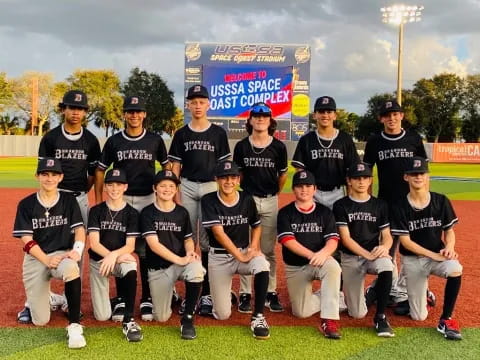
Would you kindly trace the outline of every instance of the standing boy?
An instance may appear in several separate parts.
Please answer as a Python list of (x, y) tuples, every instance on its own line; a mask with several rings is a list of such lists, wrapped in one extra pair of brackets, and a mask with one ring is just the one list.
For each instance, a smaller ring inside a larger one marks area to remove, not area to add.
[(371, 196), (368, 192), (372, 182), (372, 172), (370, 167), (364, 163), (357, 163), (347, 172), (347, 181), (350, 191), (349, 195), (335, 202), (333, 210), (343, 247), (341, 253), (341, 264), (345, 293), (349, 315), (355, 318), (362, 318), (366, 316), (368, 310), (364, 295), (364, 281), (366, 273), (379, 275), (375, 287), (375, 291), (377, 295), (377, 305), (374, 320), (374, 329), (379, 337), (393, 337), (394, 333), (387, 320), (385, 312), (391, 286), (393, 265), (389, 252), (393, 240), (391, 236), (388, 215), (388, 206), (384, 201)]
[[(184, 126), (175, 133), (169, 151), (169, 159), (172, 163), (172, 170), (181, 181), (180, 192), (180, 199), (182, 204), (188, 211), (192, 225), (194, 243), (200, 245), (202, 265), (208, 270), (208, 258), (209, 244), (207, 236), (202, 226), (202, 211), (200, 201), (203, 195), (215, 191), (217, 187), (214, 178), (214, 170), (217, 162), (227, 160), (231, 155), (226, 132), (219, 126), (211, 123), (206, 116), (209, 108), (209, 95), (207, 89), (201, 85), (194, 85), (187, 90), (187, 107), (191, 113), (192, 119), (190, 123)], [(199, 309), (199, 314), (205, 316), (212, 315), (212, 301), (207, 273), (203, 281), (202, 292)]]
[[(339, 237), (335, 225), (333, 213), (326, 207), (314, 201), (314, 194), (316, 190), (316, 180), (312, 173), (304, 169), (294, 174), (292, 184), (295, 200), (281, 209), (277, 218), (278, 240), (282, 245), (282, 252), (285, 268), (287, 284), (293, 315), (301, 318), (308, 317), (320, 311), (321, 322), (319, 328), (325, 337), (332, 339), (341, 339), (339, 328), (339, 291), (341, 272), (339, 264), (332, 256), (337, 248)], [(321, 281), (321, 292), (312, 293), (312, 282), (317, 279)]]
[(240, 173), (236, 164), (232, 160), (218, 163), (215, 172), (215, 178), (218, 185), (218, 191), (207, 194), (201, 200), (203, 219), (202, 223), (208, 234), (210, 244), (209, 261), (209, 279), (213, 302), (213, 316), (220, 320), (228, 319), (231, 314), (231, 296), (230, 292), (233, 275), (237, 273), (243, 275), (254, 275), (254, 288), (255, 294), (253, 314), (251, 318), (251, 329), (254, 337), (258, 339), (267, 339), (270, 335), (268, 324), (263, 314), (268, 286), (269, 272), (269, 264), (260, 250), (260, 239), (261, 231), (260, 222), (255, 203), (251, 196), (237, 190), (240, 180)]
[(165, 170), (157, 173), (153, 186), (156, 196), (155, 202), (143, 209), (141, 217), (142, 236), (147, 240), (147, 256), (149, 283), (151, 288), (155, 319), (162, 322), (167, 321), (172, 314), (171, 301), (174, 283), (178, 280), (184, 280), (186, 291), (184, 310), (181, 321), (181, 338), (189, 340), (196, 338), (196, 331), (194, 325), (194, 318), (195, 306), (198, 300), (205, 271), (202, 266), (200, 259), (195, 250), (195, 245), (193, 241), (190, 220), (187, 210), (174, 202), (180, 182), (176, 175), (171, 170)]
[[(253, 105), (246, 123), (246, 129), (249, 136), (238, 142), (235, 147), (233, 159), (239, 167), (241, 172), (241, 183), (242, 190), (253, 197), (261, 220), (262, 230), (260, 243), (262, 252), (266, 257), (270, 265), (270, 274), (266, 305), (273, 312), (282, 312), (283, 308), (279, 300), (276, 290), (276, 258), (275, 254), (277, 217), (278, 209), (278, 195), (281, 191), (287, 178), (288, 163), (286, 146), (280, 141), (273, 137), (277, 124), (268, 105), (264, 103), (258, 103)], [(239, 312), (252, 313), (251, 300), (251, 277), (240, 276), (240, 299), (238, 308)]]
[(134, 320), (134, 307), (136, 294), (137, 274), (137, 264), (135, 259), (131, 254), (135, 248), (135, 238), (140, 235), (138, 227), (138, 212), (123, 200), (123, 195), (128, 188), (126, 173), (121, 169), (114, 168), (107, 172), (104, 183), (107, 196), (107, 200), (93, 207), (89, 214), (88, 231), (90, 263), (90, 283), (94, 317), (101, 322), (110, 319), (112, 313), (109, 295), (109, 276), (114, 275), (123, 285), (125, 301), (125, 309), (122, 318), (112, 320), (122, 321), (123, 332), (127, 340), (135, 342), (143, 340), (142, 330)]
[(405, 198), (401, 199), (394, 208), (392, 233), (400, 237), (400, 249), (407, 285), (407, 290), (410, 307), (410, 315), (412, 319), (421, 321), (426, 319), (428, 315), (427, 300), (425, 296), (428, 283), (428, 277), (432, 274), (446, 279), (443, 309), (437, 329), (446, 339), (455, 340), (462, 339), (458, 322), (451, 318), (461, 285), (462, 267), (458, 260), (458, 254), (455, 249), (456, 239), (453, 227), (458, 221), (452, 205), (446, 196), (428, 190), (429, 186), (428, 164), (425, 158), (413, 157), (409, 162), (404, 177), (409, 186), (409, 192)]
[(87, 346), (83, 333), (83, 327), (79, 324), (80, 316), (81, 281), (78, 263), (81, 259), (85, 243), (85, 232), (81, 214), (77, 201), (71, 194), (58, 191), (58, 185), (64, 179), (59, 159), (43, 158), (38, 163), (36, 177), (40, 184), (38, 192), (32, 194), (20, 201), (18, 205), (13, 232), (13, 236), (21, 239), (24, 245), (23, 280), (33, 324), (40, 326), (46, 325), (50, 319), (50, 310), (49, 299), (50, 281), (52, 277), (63, 280), (65, 287), (65, 295), (67, 300), (69, 325), (67, 329), (68, 343), (69, 348), (81, 348)]

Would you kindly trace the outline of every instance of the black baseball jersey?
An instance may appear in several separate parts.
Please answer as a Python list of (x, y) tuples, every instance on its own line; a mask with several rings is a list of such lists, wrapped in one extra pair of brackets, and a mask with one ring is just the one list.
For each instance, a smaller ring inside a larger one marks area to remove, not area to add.
[[(114, 211), (109, 208), (106, 202), (103, 202), (90, 209), (88, 219), (88, 225), (87, 229), (88, 233), (99, 232), (100, 242), (104, 247), (111, 251), (116, 250), (126, 245), (126, 238), (131, 236), (136, 237), (140, 236), (139, 225), (139, 214), (133, 207), (126, 203), (124, 207), (118, 211)], [(96, 261), (100, 261), (103, 257), (98, 254), (91, 249), (87, 250), (91, 258)]]
[(195, 131), (190, 128), (189, 123), (177, 131), (174, 136), (169, 151), (169, 160), (179, 162), (182, 164), (180, 176), (188, 179), (192, 181), (205, 182), (214, 181), (214, 170), (217, 163), (227, 159), (231, 156), (226, 131), (218, 125), (212, 124), (204, 131)]
[[(158, 236), (159, 242), (172, 252), (181, 257), (186, 256), (184, 241), (192, 236), (192, 230), (188, 211), (183, 207), (175, 204), (175, 208), (169, 212), (161, 211), (154, 202), (142, 210), (141, 215), (141, 230), (143, 238), (155, 234)], [(173, 264), (152, 251), (147, 242), (146, 253), (148, 268), (157, 270), (170, 267)]]
[(19, 202), (16, 215), (13, 232), (13, 236), (19, 238), (23, 236), (32, 236), (44, 252), (48, 254), (55, 251), (71, 249), (74, 241), (74, 229), (84, 225), (79, 206), (75, 198), (72, 194), (64, 192), (58, 192), (58, 200), (50, 207), (45, 207), (40, 200), (38, 193), (31, 194)]
[[(438, 252), (445, 247), (442, 238), (442, 232), (448, 230), (459, 221), (450, 202), (446, 196), (434, 192), (430, 192), (430, 203), (423, 209), (416, 209), (410, 203), (407, 197), (399, 201), (393, 208), (393, 213), (391, 230), (393, 235), (409, 235), (411, 240), (423, 247), (434, 252)], [(404, 255), (416, 255), (406, 249), (400, 243), (400, 253)]]
[[(386, 202), (372, 196), (366, 201), (358, 201), (347, 196), (334, 202), (333, 209), (337, 227), (347, 226), (349, 230), (351, 238), (354, 240), (367, 251), (372, 251), (375, 247), (379, 245), (380, 234), (381, 230), (389, 227), (388, 206)], [(343, 245), (341, 250), (349, 254), (356, 255)]]
[(80, 133), (75, 135), (71, 135), (65, 132), (64, 126), (60, 125), (45, 134), (40, 143), (38, 154), (39, 158), (50, 157), (60, 159), (64, 177), (58, 188), (74, 191), (80, 191), (85, 192), (89, 191), (88, 176), (93, 176), (100, 156), (100, 146), (96, 137), (88, 130), (82, 127)]
[(298, 143), (291, 163), (294, 167), (308, 170), (314, 174), (316, 180), (316, 184), (319, 189), (331, 190), (335, 187), (346, 185), (346, 170), (355, 163), (359, 162), (359, 158), (353, 141), (350, 135), (338, 129), (337, 135), (332, 139), (327, 140), (320, 137), (316, 131), (312, 131), (302, 136)]
[[(307, 212), (300, 210), (293, 201), (281, 209), (278, 214), (277, 221), (277, 238), (279, 242), (283, 244), (288, 238), (294, 237), (300, 244), (314, 252), (321, 250), (329, 239), (334, 238), (338, 240), (339, 236), (335, 224), (335, 220), (332, 211), (328, 208), (318, 203), (314, 203), (313, 208)], [(290, 251), (286, 246), (282, 246), (282, 254), (285, 264), (296, 266), (302, 266), (308, 264), (309, 260)]]
[(377, 165), (378, 171), (379, 186), (378, 197), (387, 201), (390, 205), (399, 199), (404, 197), (409, 191), (408, 183), (403, 178), (404, 172), (408, 166), (409, 159), (415, 156), (427, 157), (421, 137), (415, 132), (410, 130), (406, 131), (402, 129), (400, 135), (389, 135), (384, 132), (374, 135), (367, 141), (363, 161), (371, 165)]
[(211, 228), (216, 225), (222, 225), (224, 231), (237, 248), (247, 248), (250, 243), (249, 229), (260, 225), (260, 220), (254, 200), (251, 196), (242, 191), (238, 191), (238, 201), (232, 205), (228, 205), (223, 202), (217, 192), (214, 192), (204, 195), (201, 200), (202, 218), (202, 225), (204, 226), (208, 236), (210, 246), (216, 248), (224, 248), (216, 239)]
[(127, 172), (128, 188), (124, 194), (142, 196), (151, 194), (153, 191), (152, 187), (155, 174), (155, 160), (164, 165), (168, 162), (166, 149), (163, 139), (158, 135), (150, 132), (144, 129), (141, 135), (137, 137), (131, 137), (124, 130), (108, 138), (102, 152), (101, 159), (98, 165), (99, 169), (106, 170), (113, 163), (114, 167), (123, 169)]
[(272, 137), (271, 143), (263, 148), (257, 148), (250, 142), (250, 138), (246, 137), (237, 143), (235, 147), (233, 159), (242, 172), (242, 177), (241, 186), (243, 190), (250, 194), (257, 196), (273, 195), (279, 192), (278, 180), (279, 176), (286, 172), (288, 169), (286, 146), (280, 141)]

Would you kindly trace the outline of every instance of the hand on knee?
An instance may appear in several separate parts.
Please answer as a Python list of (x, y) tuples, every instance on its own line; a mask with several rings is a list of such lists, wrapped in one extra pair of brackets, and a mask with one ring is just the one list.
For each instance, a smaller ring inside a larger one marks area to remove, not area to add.
[(117, 263), (135, 263), (136, 261), (135, 257), (131, 254), (123, 254), (117, 258)]

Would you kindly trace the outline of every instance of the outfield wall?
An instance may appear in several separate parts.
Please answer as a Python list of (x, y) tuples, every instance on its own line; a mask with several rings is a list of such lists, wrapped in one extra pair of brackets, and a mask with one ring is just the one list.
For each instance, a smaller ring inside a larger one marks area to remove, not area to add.
[[(7, 135), (0, 135), (0, 156), (5, 157), (33, 157), (37, 156), (39, 144), (42, 136), (29, 136)], [(289, 160), (291, 159), (295, 150), (297, 142), (295, 141), (283, 141), (287, 147)], [(432, 153), (433, 144), (427, 143), (425, 145), (427, 154), (430, 160), (433, 160)], [(364, 142), (356, 142), (357, 150), (362, 157), (365, 145)], [(230, 146), (233, 151), (235, 145), (238, 140), (229, 140)], [(100, 144), (103, 148), (106, 138), (99, 138)], [(165, 140), (166, 147), (169, 148), (170, 144), (170, 140)]]

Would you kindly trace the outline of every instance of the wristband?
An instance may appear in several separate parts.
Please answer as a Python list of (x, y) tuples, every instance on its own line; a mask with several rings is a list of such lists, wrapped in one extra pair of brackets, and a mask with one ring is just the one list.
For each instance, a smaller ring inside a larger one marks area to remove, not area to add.
[(34, 240), (31, 240), (25, 244), (23, 248), (23, 251), (28, 254), (29, 254), (30, 250), (35, 246), (39, 244)]
[(77, 252), (78, 253), (80, 257), (82, 257), (84, 248), (85, 247), (85, 243), (80, 241), (75, 241), (73, 248), (73, 250)]

